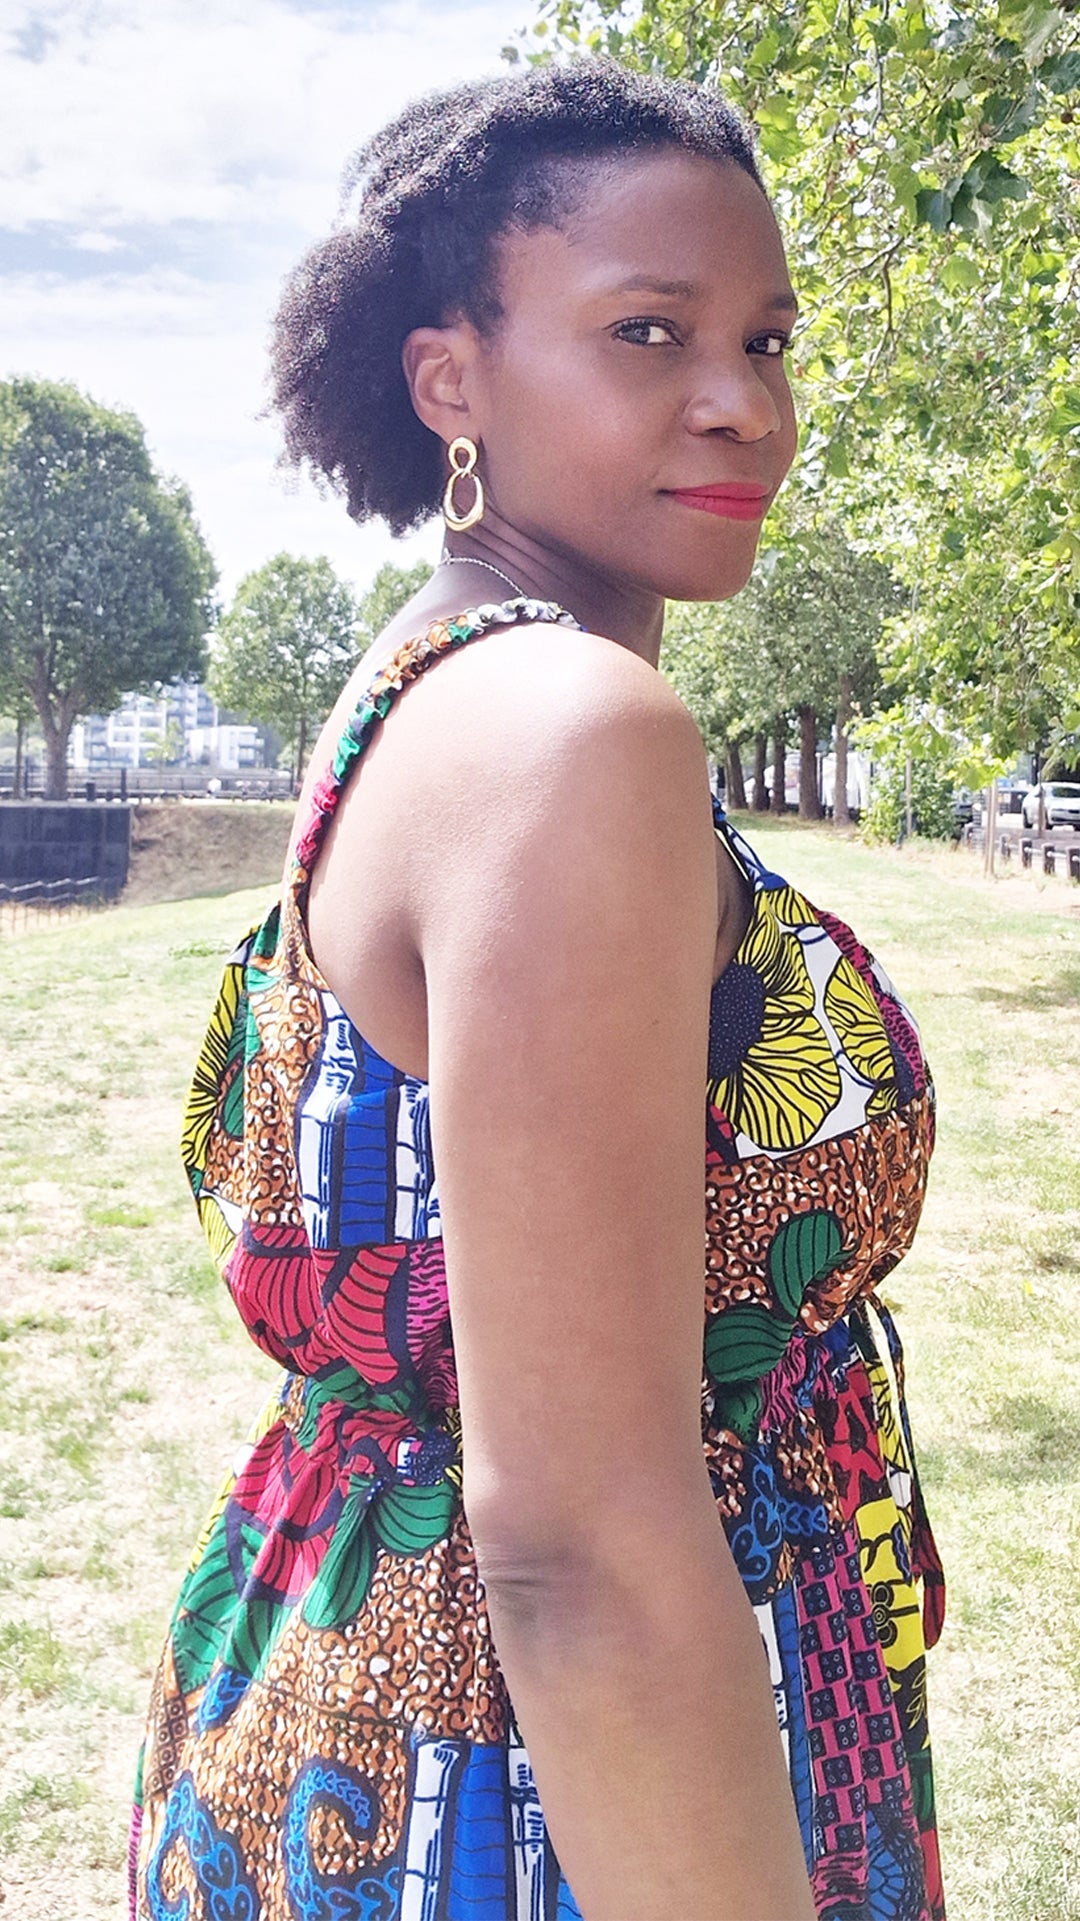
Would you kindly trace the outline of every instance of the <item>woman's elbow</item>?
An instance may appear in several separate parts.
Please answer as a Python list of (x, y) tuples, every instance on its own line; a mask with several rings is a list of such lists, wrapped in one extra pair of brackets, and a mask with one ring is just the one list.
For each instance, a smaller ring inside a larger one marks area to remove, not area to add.
[[(615, 1614), (625, 1623), (636, 1616), (642, 1628), (659, 1601), (670, 1576), (676, 1588), (693, 1585), (703, 1556), (710, 1561), (721, 1533), (713, 1500), (699, 1488), (672, 1488), (658, 1501), (656, 1483), (636, 1490), (626, 1486), (592, 1504), (579, 1498), (550, 1502), (534, 1487), (514, 1498), (465, 1503), (479, 1572), (498, 1634), (564, 1641), (616, 1631)], [(667, 1570), (658, 1582), (657, 1568)]]

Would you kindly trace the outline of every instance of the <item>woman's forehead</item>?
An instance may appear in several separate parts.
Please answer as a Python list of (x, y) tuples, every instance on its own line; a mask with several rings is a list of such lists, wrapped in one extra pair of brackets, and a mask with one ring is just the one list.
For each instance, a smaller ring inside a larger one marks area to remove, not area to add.
[(559, 226), (509, 231), (503, 242), (503, 293), (508, 296), (537, 284), (554, 293), (553, 276), (568, 295), (646, 295), (687, 302), (707, 297), (720, 284), (761, 285), (757, 296), (778, 310), (794, 306), (781, 238), (767, 197), (753, 178), (737, 163), (664, 148), (656, 152), (599, 161), (586, 191), (575, 195), (572, 208)]

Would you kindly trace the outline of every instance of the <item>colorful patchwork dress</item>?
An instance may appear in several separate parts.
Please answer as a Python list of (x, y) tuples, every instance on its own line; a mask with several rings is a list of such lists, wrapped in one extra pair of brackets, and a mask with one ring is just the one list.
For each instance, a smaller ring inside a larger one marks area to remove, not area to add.
[[(183, 1584), (153, 1691), (132, 1837), (132, 1916), (153, 1921), (568, 1921), (579, 1912), (559, 1865), (497, 1658), (461, 1499), (460, 1424), (427, 1085), (382, 1059), (350, 1021), (312, 961), (303, 922), (308, 881), (334, 808), (369, 739), (412, 678), (479, 634), (519, 619), (569, 619), (550, 606), (520, 601), (473, 610), (409, 643), (372, 680), (310, 805), (280, 902), (230, 957), (185, 1114), (184, 1156), (203, 1224), (233, 1300), (254, 1340), (286, 1370), (214, 1504)], [(716, 807), (715, 830), (754, 889), (752, 921), (713, 992), (703, 1120), (703, 1444), (719, 1514), (761, 1630), (789, 1774), (821, 1921), (940, 1921), (941, 1916), (923, 1652), (940, 1631), (944, 1589), (915, 1471), (897, 1332), (877, 1290), (910, 1245), (922, 1203), (933, 1130), (933, 1092), (912, 1020), (878, 965), (848, 929), (764, 866)]]

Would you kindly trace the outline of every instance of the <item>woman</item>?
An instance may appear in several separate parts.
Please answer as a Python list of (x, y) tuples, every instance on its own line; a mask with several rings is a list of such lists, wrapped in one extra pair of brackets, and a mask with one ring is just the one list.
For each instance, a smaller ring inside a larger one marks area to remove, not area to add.
[(585, 61), (459, 89), (409, 110), (362, 154), (359, 210), (292, 277), (276, 326), (275, 383), (290, 453), (399, 532), (444, 506), (448, 549), (432, 578), (360, 664), (314, 754), (281, 903), (231, 960), (187, 1111), (185, 1155), (205, 1226), (245, 1324), (289, 1371), (215, 1509), (182, 1592), (156, 1684), (144, 1760), (133, 1910), (140, 1915), (641, 1921), (925, 1921), (940, 1916), (917, 1579), (936, 1627), (940, 1579), (913, 1472), (895, 1330), (871, 1290), (907, 1249), (922, 1201), (932, 1094), (911, 1021), (865, 949), (759, 862), (710, 802), (701, 737), (656, 669), (665, 597), (719, 600), (747, 581), (762, 520), (794, 456), (795, 426), (783, 359), (795, 308), (782, 248), (744, 130), (718, 97)]

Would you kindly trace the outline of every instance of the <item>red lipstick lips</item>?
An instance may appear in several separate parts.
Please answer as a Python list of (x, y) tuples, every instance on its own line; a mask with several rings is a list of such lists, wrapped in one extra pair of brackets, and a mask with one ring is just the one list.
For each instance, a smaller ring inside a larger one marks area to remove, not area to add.
[(688, 489), (670, 490), (670, 497), (689, 507), (724, 517), (741, 520), (762, 519), (769, 502), (771, 490), (758, 483), (730, 482)]

